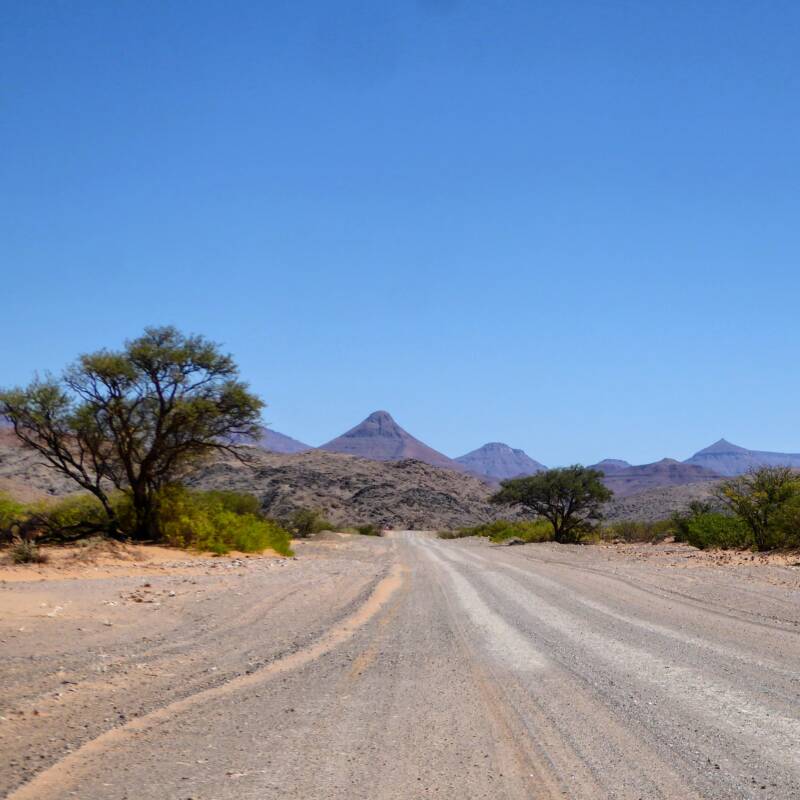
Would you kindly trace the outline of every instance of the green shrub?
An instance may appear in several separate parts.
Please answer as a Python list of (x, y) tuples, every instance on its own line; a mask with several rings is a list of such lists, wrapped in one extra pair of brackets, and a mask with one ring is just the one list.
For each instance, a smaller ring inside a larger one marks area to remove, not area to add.
[(174, 486), (160, 492), (157, 509), (162, 538), (165, 543), (179, 547), (190, 547), (222, 554), (234, 550), (245, 552), (259, 552), (268, 548), (284, 555), (291, 555), (290, 534), (277, 523), (245, 509), (254, 507), (248, 496), (230, 492), (208, 491), (190, 491), (182, 487)]
[(297, 509), (290, 517), (288, 521), (288, 527), (295, 536), (299, 538), (305, 538), (325, 530), (336, 530), (335, 526), (328, 520), (324, 516), (321, 511), (313, 509)]
[(790, 499), (783, 505), (774, 518), (770, 533), (773, 546), (778, 547), (800, 547), (800, 495), (796, 495)]
[[(51, 503), (37, 505), (35, 513), (42, 527), (49, 534), (48, 538), (70, 539), (83, 535), (90, 531), (103, 530), (107, 525), (107, 518), (100, 502), (93, 495), (72, 495)], [(118, 504), (122, 504), (124, 500), (121, 495), (115, 499)]]
[(365, 525), (357, 526), (355, 529), (358, 534), (368, 536), (376, 536), (378, 537), (382, 536), (382, 530), (378, 527), (372, 524), (367, 524)]
[(624, 520), (605, 525), (600, 531), (600, 537), (605, 540), (620, 540), (631, 543), (644, 542), (652, 543), (662, 541), (669, 536), (674, 535), (675, 527), (673, 520), (661, 520), (652, 522)]
[(19, 525), (25, 521), (29, 514), (28, 508), (23, 504), (16, 501), (12, 498), (4, 493), (0, 493), (0, 541), (10, 541), (18, 531)]
[(442, 531), (438, 533), (439, 538), (450, 539), (478, 536), (486, 537), (495, 542), (516, 538), (528, 543), (549, 541), (553, 540), (553, 529), (550, 523), (545, 520), (518, 520), (514, 521), (504, 520), (497, 521), (451, 531)]
[(688, 542), (690, 524), (693, 520), (702, 515), (711, 513), (715, 510), (711, 503), (700, 501), (693, 501), (689, 503), (686, 511), (682, 513), (674, 513), (671, 518), (671, 522), (673, 527), (673, 534), (675, 541), (683, 543)]
[(18, 539), (12, 546), (10, 550), (10, 555), (14, 564), (45, 563), (48, 559), (47, 555), (41, 552), (33, 541), (25, 539)]
[(745, 523), (738, 518), (719, 513), (710, 512), (694, 516), (687, 524), (687, 542), (692, 545), (701, 549), (718, 548), (725, 549), (748, 548), (753, 546), (754, 542), (751, 532)]

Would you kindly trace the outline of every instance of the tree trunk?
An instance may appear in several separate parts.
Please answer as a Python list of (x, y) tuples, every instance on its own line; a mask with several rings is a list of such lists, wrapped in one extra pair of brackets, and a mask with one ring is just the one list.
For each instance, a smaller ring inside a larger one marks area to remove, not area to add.
[(145, 489), (138, 488), (133, 491), (132, 498), (135, 520), (135, 525), (133, 536), (136, 540), (156, 540), (158, 537), (154, 504), (154, 500), (150, 492)]

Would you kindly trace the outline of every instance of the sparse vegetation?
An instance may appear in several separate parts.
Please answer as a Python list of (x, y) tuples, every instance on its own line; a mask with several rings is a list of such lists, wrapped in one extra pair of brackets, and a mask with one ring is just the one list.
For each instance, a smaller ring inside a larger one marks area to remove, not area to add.
[(550, 541), (554, 538), (551, 524), (544, 520), (531, 521), (527, 520), (498, 520), (476, 526), (463, 528), (452, 531), (442, 531), (438, 533), (438, 538), (449, 539), (462, 538), (476, 536), (486, 537), (495, 543), (515, 538), (528, 543)]
[(700, 548), (747, 548), (762, 551), (783, 547), (800, 547), (800, 476), (789, 468), (764, 467), (723, 482), (717, 491), (717, 498), (728, 511), (722, 514), (709, 503), (692, 502), (686, 513), (673, 516), (676, 541), (683, 541)]
[(605, 525), (598, 531), (599, 538), (608, 541), (617, 540), (632, 543), (640, 543), (644, 542), (657, 543), (675, 534), (675, 524), (673, 520), (645, 521), (624, 520)]
[(800, 494), (800, 476), (788, 467), (764, 467), (725, 481), (717, 489), (717, 496), (744, 524), (749, 531), (754, 548), (763, 551), (786, 545), (791, 539), (800, 544), (800, 530), (793, 529), (791, 508)]
[(4, 493), (0, 493), (0, 542), (10, 542), (19, 532), (20, 525), (24, 522), (28, 515), (28, 511), (24, 505), (16, 501)]
[[(227, 491), (196, 491), (175, 485), (162, 488), (156, 498), (156, 511), (159, 521), (159, 541), (172, 546), (208, 551), (222, 554), (234, 550), (245, 552), (259, 552), (268, 548), (284, 555), (291, 555), (290, 534), (276, 522), (262, 516), (257, 498), (251, 495)], [(41, 543), (63, 543), (78, 540), (97, 528), (97, 521), (104, 519), (104, 509), (97, 499), (88, 495), (66, 497), (56, 502), (24, 506), (16, 503), (16, 521), (8, 514), (5, 531), (25, 531), (24, 539)], [(108, 496), (122, 532), (134, 529), (136, 516), (129, 493), (119, 492)]]
[(305, 538), (325, 530), (336, 530), (336, 526), (328, 520), (320, 510), (312, 509), (297, 509), (290, 517), (287, 523), (289, 530), (298, 538)]
[(752, 537), (747, 527), (742, 520), (734, 516), (713, 512), (698, 515), (689, 521), (686, 542), (691, 545), (703, 549), (717, 548), (722, 549), (743, 549), (752, 547)]
[[(187, 336), (171, 327), (147, 328), (142, 336), (126, 343), (121, 351), (103, 350), (82, 356), (58, 378), (35, 379), (29, 386), (0, 392), (0, 413), (10, 420), (19, 439), (42, 457), (50, 467), (71, 479), (76, 485), (96, 498), (103, 510), (103, 527), (110, 536), (130, 536), (139, 540), (159, 540), (163, 533), (157, 511), (159, 492), (181, 479), (189, 469), (212, 454), (223, 450), (243, 459), (242, 451), (229, 443), (257, 435), (262, 402), (238, 378), (238, 369), (230, 356), (221, 353), (218, 346), (199, 336)], [(133, 523), (124, 531), (111, 496), (115, 490), (126, 494), (133, 512)]]
[(12, 545), (10, 549), (10, 556), (13, 563), (18, 564), (44, 563), (48, 560), (46, 555), (40, 551), (35, 542), (27, 539), (17, 539)]
[(357, 526), (355, 529), (358, 534), (366, 536), (374, 536), (379, 537), (383, 535), (382, 531), (379, 527), (372, 524), (367, 524), (365, 525)]
[(548, 470), (532, 476), (508, 480), (501, 483), (501, 489), (490, 498), (492, 503), (521, 506), (538, 517), (546, 519), (552, 527), (553, 539), (560, 543), (578, 543), (585, 536), (593, 531), (602, 518), (601, 508), (614, 494), (602, 484), (603, 472), (578, 465)]
[(190, 547), (222, 554), (235, 550), (243, 552), (259, 552), (268, 548), (284, 555), (291, 555), (290, 534), (276, 522), (261, 516), (257, 499), (249, 495), (226, 491), (191, 491), (179, 486), (173, 486), (161, 491), (158, 498), (158, 512), (163, 542), (180, 547)]

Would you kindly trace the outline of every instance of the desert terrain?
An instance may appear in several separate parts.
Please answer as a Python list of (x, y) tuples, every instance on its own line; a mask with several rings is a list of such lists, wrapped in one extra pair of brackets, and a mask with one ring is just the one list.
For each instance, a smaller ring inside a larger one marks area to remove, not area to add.
[(713, 554), (678, 545), (496, 547), (482, 540), (443, 541), (428, 533), (393, 532), (382, 538), (330, 533), (296, 545), (296, 558), (188, 556), (178, 550), (86, 555), (79, 575), (70, 559), (41, 566), (5, 568), (0, 585), (0, 642), (3, 647), (0, 792), (13, 800), (79, 797), (83, 799), (404, 798), (791, 798), (800, 795), (800, 716), (796, 703), (800, 657), (800, 565), (793, 555)]

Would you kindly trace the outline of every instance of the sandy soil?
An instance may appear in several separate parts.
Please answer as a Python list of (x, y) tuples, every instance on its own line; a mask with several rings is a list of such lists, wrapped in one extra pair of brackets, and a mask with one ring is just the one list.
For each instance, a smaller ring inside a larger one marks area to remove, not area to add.
[[(38, 549), (46, 556), (46, 563), (14, 565), (9, 556), (0, 549), (0, 582), (67, 580), (77, 579), (86, 580), (114, 577), (130, 577), (159, 574), (194, 574), (198, 568), (213, 568), (219, 558), (210, 554), (175, 548), (151, 545), (135, 545), (95, 539), (71, 546), (43, 546)], [(226, 555), (226, 559), (240, 561), (244, 559), (281, 557), (269, 551), (257, 555), (233, 552)]]
[(0, 721), (0, 790), (14, 800), (80, 797), (86, 800), (402, 800), (413, 798), (549, 798), (651, 800), (791, 799), (800, 796), (800, 713), (796, 704), (800, 655), (800, 570), (789, 555), (767, 558), (699, 553), (683, 546), (494, 546), (483, 540), (440, 541), (428, 535), (400, 532), (384, 538), (331, 535), (298, 545), (297, 559), (193, 559), (186, 573), (0, 583), (3, 708)]

